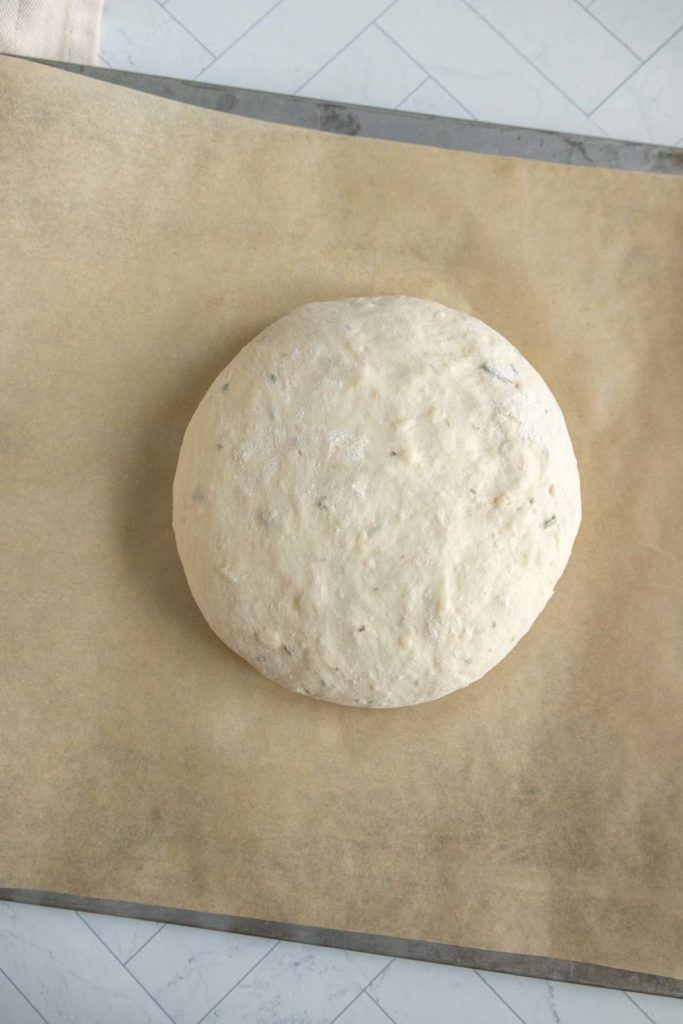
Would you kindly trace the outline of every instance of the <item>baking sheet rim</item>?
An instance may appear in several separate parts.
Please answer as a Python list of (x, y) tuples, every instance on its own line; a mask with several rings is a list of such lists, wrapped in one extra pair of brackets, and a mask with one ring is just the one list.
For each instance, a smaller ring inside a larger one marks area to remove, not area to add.
[(659, 975), (549, 957), (512, 953), (376, 934), (341, 930), (300, 924), (271, 921), (203, 911), (83, 896), (32, 889), (0, 887), (0, 900), (76, 911), (145, 920), (329, 947), (509, 974), (683, 999), (683, 980)]

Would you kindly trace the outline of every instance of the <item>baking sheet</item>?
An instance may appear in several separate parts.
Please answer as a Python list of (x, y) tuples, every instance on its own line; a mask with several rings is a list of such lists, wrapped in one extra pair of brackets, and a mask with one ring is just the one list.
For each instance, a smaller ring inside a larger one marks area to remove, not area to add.
[(359, 104), (325, 100), (143, 73), (104, 66), (88, 66), (40, 59), (40, 63), (193, 105), (275, 123), (311, 128), (339, 134), (416, 143), (461, 151), (520, 157), (579, 166), (605, 167), (681, 175), (683, 171), (683, 149), (669, 146), (484, 122), (399, 110), (364, 106)]
[[(0, 61), (2, 231), (3, 566), (2, 766), (0, 876), (3, 885), (565, 959), (671, 976), (681, 975), (680, 863), (680, 539), (676, 525), (683, 486), (678, 448), (683, 420), (680, 253), (683, 189), (678, 178), (563, 167), (319, 134), (195, 110), (7, 58)], [(583, 475), (584, 521), (572, 561), (548, 609), (513, 654), (481, 683), (428, 706), (380, 712), (326, 706), (278, 689), (222, 646), (205, 625), (185, 586), (170, 528), (170, 484), (184, 426), (211, 378), (254, 333), (299, 302), (345, 295), (400, 292), (435, 298), (486, 319), (513, 341), (546, 378), (565, 411)]]

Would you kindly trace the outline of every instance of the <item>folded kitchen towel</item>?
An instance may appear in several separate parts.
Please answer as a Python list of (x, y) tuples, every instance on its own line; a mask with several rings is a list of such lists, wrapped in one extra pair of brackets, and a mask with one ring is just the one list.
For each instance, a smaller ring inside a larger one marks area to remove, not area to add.
[(12, 54), (52, 59), (76, 63), (95, 64), (97, 54), (103, 0), (0, 0), (0, 51)]

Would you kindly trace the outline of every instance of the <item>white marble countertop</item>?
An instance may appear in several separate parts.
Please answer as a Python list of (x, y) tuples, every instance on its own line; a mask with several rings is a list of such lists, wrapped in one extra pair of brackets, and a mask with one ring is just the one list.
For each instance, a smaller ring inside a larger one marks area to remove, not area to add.
[(548, 981), (174, 925), (0, 902), (0, 1023), (5, 1024), (208, 1024), (479, 1024), (655, 1024), (683, 1024), (683, 1000)]
[(339, 101), (675, 146), (683, 141), (683, 0), (363, 0), (105, 0), (100, 60), (116, 68)]
[[(105, 0), (101, 46), (101, 63), (118, 68), (341, 101), (669, 145), (683, 144), (683, 0), (339, 0)], [(497, 1024), (683, 1024), (683, 1001), (176, 926), (0, 902), (0, 1024), (201, 1024), (387, 1024), (453, 1024), (457, 1021)]]

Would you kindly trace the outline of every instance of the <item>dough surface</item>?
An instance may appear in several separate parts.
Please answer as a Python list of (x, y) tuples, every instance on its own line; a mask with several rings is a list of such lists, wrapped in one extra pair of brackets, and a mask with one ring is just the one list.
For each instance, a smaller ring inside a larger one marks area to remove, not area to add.
[(342, 704), (381, 708), (429, 701), (474, 682), (496, 665), (528, 630), (546, 604), (568, 560), (581, 517), (579, 477), (569, 434), (559, 406), (541, 377), (509, 342), (482, 322), (432, 301), (391, 296), (313, 303), (293, 310), (245, 346), (211, 385), (186, 430), (174, 483), (173, 520), (178, 549), (193, 596), (208, 622), (221, 639), (267, 677), (295, 691)]

